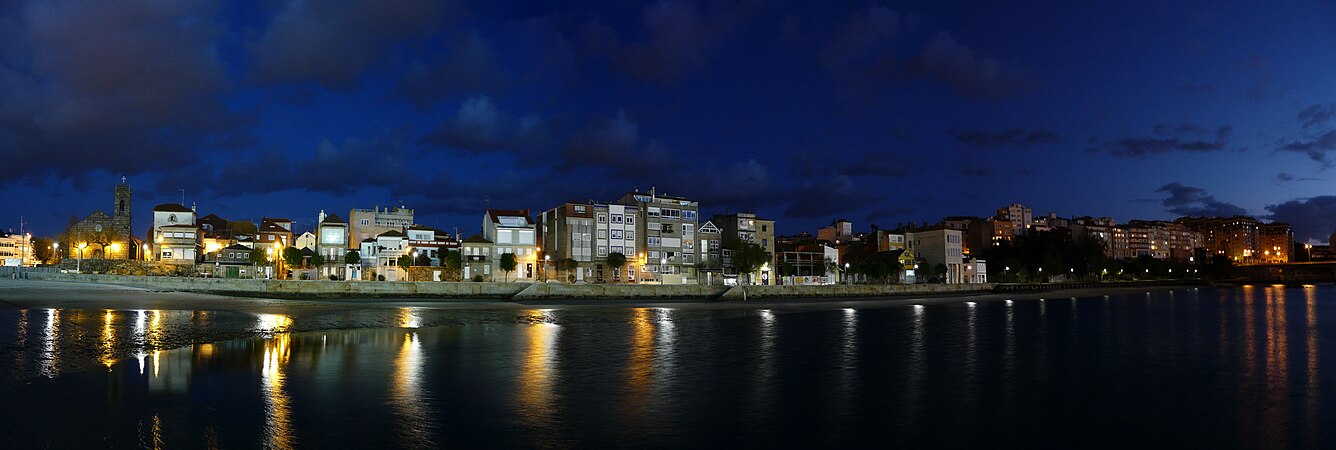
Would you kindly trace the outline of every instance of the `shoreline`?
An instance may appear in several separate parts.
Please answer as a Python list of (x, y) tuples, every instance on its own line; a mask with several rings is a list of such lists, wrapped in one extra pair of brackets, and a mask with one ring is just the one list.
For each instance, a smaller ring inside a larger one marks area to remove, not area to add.
[(399, 296), (394, 297), (348, 296), (337, 297), (317, 296), (302, 298), (283, 298), (228, 293), (167, 290), (90, 282), (0, 279), (0, 307), (21, 308), (117, 309), (221, 310), (269, 312), (273, 310), (387, 308), (413, 307), (448, 310), (506, 310), (667, 307), (697, 309), (829, 309), (854, 307), (871, 308), (918, 304), (938, 304), (978, 301), (1026, 300), (1057, 297), (1078, 297), (1130, 292), (1205, 287), (1210, 285), (1193, 282), (1135, 285), (1086, 286), (1066, 288), (1056, 284), (1054, 290), (998, 292), (976, 290), (948, 292), (920, 292), (891, 295), (826, 296), (816, 297), (778, 297), (724, 300), (698, 297), (665, 298), (661, 297), (639, 298), (455, 298)]

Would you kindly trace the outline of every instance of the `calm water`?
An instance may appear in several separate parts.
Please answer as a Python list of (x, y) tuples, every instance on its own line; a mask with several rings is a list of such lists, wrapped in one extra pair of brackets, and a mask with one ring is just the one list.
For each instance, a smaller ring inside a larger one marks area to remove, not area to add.
[[(0, 310), (1, 362), (10, 374), (0, 391), (0, 441), (7, 447), (225, 448), (526, 447), (932, 447), (1080, 447), (1181, 446), (1193, 448), (1319, 447), (1335, 445), (1336, 395), (1332, 354), (1336, 354), (1336, 288), (1183, 289), (1107, 296), (824, 310), (589, 309), (475, 312), (408, 308), (313, 318), (204, 311)], [(310, 331), (302, 329), (367, 325), (381, 328)]]

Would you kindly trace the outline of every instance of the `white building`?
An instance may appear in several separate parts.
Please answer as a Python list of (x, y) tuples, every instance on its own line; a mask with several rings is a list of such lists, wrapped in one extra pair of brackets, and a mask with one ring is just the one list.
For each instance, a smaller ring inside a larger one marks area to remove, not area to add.
[[(488, 209), (483, 219), (483, 238), (493, 243), (492, 272), (510, 280), (531, 281), (535, 280), (539, 272), (539, 247), (537, 239), (537, 225), (529, 215), (529, 210), (508, 210)], [(516, 269), (508, 275), (500, 266), (502, 256), (509, 253), (516, 256)]]
[[(318, 216), (317, 227), (318, 240), (314, 251), (325, 259), (325, 263), (321, 269), (321, 276), (326, 277), (333, 275), (342, 277), (346, 279), (357, 279), (354, 275), (347, 272), (349, 267), (344, 263), (345, 255), (349, 248), (348, 224), (335, 214), (326, 215), (322, 210)], [(342, 269), (344, 273), (338, 272)]]
[(313, 251), (317, 248), (317, 238), (315, 234), (309, 231), (305, 231), (294, 240), (294, 247), (301, 249), (309, 249)]
[(397, 231), (391, 230), (382, 233), (376, 237), (363, 240), (360, 245), (361, 265), (378, 278), (383, 276), (385, 281), (397, 281), (405, 278), (407, 274), (397, 265), (398, 258), (408, 252), (408, 240), (406, 235)]
[(178, 204), (160, 204), (153, 209), (153, 229), (152, 244), (157, 261), (175, 264), (194, 264), (200, 254), (201, 244), (199, 229), (196, 223), (196, 214), (193, 208), (189, 208)]
[(5, 266), (33, 266), (37, 264), (37, 261), (31, 245), (31, 237), (30, 233), (20, 234), (15, 233), (6, 235), (0, 233), (0, 262)]
[(937, 266), (942, 263), (947, 270), (943, 281), (947, 283), (961, 283), (965, 282), (963, 259), (963, 240), (961, 231), (940, 226), (935, 226), (924, 230), (918, 230), (906, 234), (906, 241), (910, 252), (927, 262), (927, 267), (921, 267), (915, 274), (921, 279), (929, 279), (938, 277)]

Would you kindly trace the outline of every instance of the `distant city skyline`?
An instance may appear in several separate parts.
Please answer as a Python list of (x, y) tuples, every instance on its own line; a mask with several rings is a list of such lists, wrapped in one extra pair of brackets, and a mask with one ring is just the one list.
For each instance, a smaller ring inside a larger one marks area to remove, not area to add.
[(233, 220), (285, 216), (308, 228), (318, 213), (403, 204), (415, 209), (422, 224), (474, 232), (485, 207), (542, 210), (567, 201), (610, 201), (637, 187), (699, 200), (703, 215), (748, 210), (775, 221), (780, 234), (811, 231), (841, 217), (861, 228), (936, 221), (950, 215), (990, 215), (998, 207), (1021, 202), (1040, 214), (1111, 216), (1119, 220), (1242, 214), (1293, 223), (1296, 241), (1323, 242), (1336, 227), (1336, 192), (1332, 192), (1331, 154), (1336, 148), (1336, 60), (1336, 10), (1322, 5), (1215, 2), (1203, 5), (886, 2), (839, 3), (654, 1), (637, 3), (449, 2), (403, 0), (332, 5), (285, 1), (264, 4), (11, 2), (0, 11), (0, 152), (9, 167), (0, 176), (7, 207), (0, 210), (0, 227), (18, 229), (20, 215), (39, 236), (62, 232), (70, 218), (112, 209), (107, 192), (125, 175), (135, 190), (135, 234), (142, 234), (152, 205), (182, 201)]

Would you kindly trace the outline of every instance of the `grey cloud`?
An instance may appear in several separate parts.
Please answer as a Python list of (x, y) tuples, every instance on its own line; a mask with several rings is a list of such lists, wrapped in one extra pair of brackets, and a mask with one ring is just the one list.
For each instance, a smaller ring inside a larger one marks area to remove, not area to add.
[(133, 174), (192, 162), (196, 150), (221, 148), (245, 140), (218, 134), (232, 134), (247, 123), (222, 105), (218, 97), (230, 89), (214, 43), (223, 31), (215, 19), (219, 6), (209, 1), (152, 2), (132, 1), (118, 3), (50, 1), (0, 8), (0, 48), (0, 145), (12, 159), (8, 162), (35, 170), (0, 174), (0, 184), (26, 176), (55, 175), (81, 184), (89, 170), (102, 169), (114, 174)]
[(1331, 166), (1332, 162), (1327, 154), (1336, 149), (1336, 131), (1328, 131), (1314, 138), (1303, 140), (1297, 140), (1282, 144), (1278, 150), (1303, 154), (1307, 156), (1312, 160), (1321, 164), (1322, 168), (1327, 168)]
[(565, 142), (558, 152), (561, 158), (560, 168), (564, 170), (572, 170), (582, 167), (612, 169), (625, 176), (631, 176), (633, 171), (637, 173), (651, 172), (667, 168), (671, 150), (664, 144), (656, 140), (642, 140), (639, 131), (639, 124), (628, 117), (624, 111), (619, 111), (618, 115), (612, 118), (595, 121)]
[(251, 78), (265, 84), (296, 83), (313, 80), (327, 87), (349, 88), (355, 85), (364, 70), (384, 58), (389, 43), (423, 37), (436, 31), (442, 24), (450, 7), (447, 3), (433, 0), (360, 0), (318, 1), (288, 0), (271, 19), (267, 28), (247, 46), (252, 56)]
[(438, 129), (420, 139), (419, 143), (433, 146), (477, 152), (500, 150), (520, 151), (533, 149), (542, 145), (548, 138), (548, 125), (544, 120), (536, 116), (528, 116), (516, 118), (498, 108), (490, 98), (485, 96), (476, 96), (462, 103), (457, 113)]
[(1224, 217), (1247, 214), (1246, 210), (1236, 205), (1218, 200), (1203, 189), (1184, 185), (1177, 182), (1166, 184), (1155, 191), (1169, 195), (1161, 203), (1168, 211), (1181, 215), (1191, 216)]
[(951, 131), (951, 133), (958, 142), (976, 148), (1005, 146), (1010, 145), (1028, 145), (1057, 143), (1062, 141), (1061, 136), (1055, 132), (1045, 129), (1032, 129), (1012, 128), (1004, 131), (962, 130)]
[(1305, 242), (1310, 241), (1325, 242), (1336, 229), (1336, 196), (1327, 195), (1301, 199), (1297, 199), (1265, 207), (1271, 214), (1271, 220), (1288, 223), (1292, 225), (1296, 242)]
[(1086, 150), (1092, 152), (1105, 151), (1116, 156), (1133, 157), (1143, 157), (1176, 151), (1199, 152), (1212, 152), (1225, 150), (1228, 146), (1229, 138), (1232, 132), (1232, 125), (1226, 125), (1213, 129), (1208, 129), (1199, 125), (1183, 123), (1185, 124), (1159, 124), (1153, 127), (1151, 134), (1140, 136), (1127, 136), (1103, 142), (1096, 141), (1095, 145)]
[(470, 32), (452, 39), (448, 52), (429, 60), (412, 62), (407, 73), (396, 87), (397, 91), (421, 108), (425, 108), (449, 97), (463, 93), (496, 90), (505, 86), (507, 82), (504, 75), (497, 65), (495, 50), (490, 42), (475, 32)]
[[(416, 153), (405, 131), (390, 130), (372, 138), (348, 138), (338, 145), (328, 140), (320, 141), (307, 156), (292, 160), (281, 156), (287, 153), (278, 148), (254, 152), (246, 159), (224, 166), (209, 187), (218, 192), (239, 193), (261, 193), (288, 190), (298, 190), (334, 194), (349, 194), (368, 187), (385, 188), (394, 191), (412, 191), (408, 187), (420, 182), (420, 176), (406, 164)], [(200, 177), (205, 178), (208, 170), (200, 169)], [(220, 186), (226, 186), (225, 191), (218, 191)]]
[(1296, 177), (1290, 174), (1283, 172), (1277, 174), (1276, 178), (1278, 182), (1286, 182), (1309, 181), (1317, 181), (1319, 178), (1305, 177)]
[(911, 74), (939, 81), (951, 87), (963, 95), (973, 98), (990, 98), (1011, 96), (1023, 92), (1029, 88), (1031, 81), (1023, 69), (993, 58), (979, 56), (973, 49), (960, 43), (949, 33), (941, 32), (927, 43), (920, 54), (906, 65), (906, 69)]
[(1331, 104), (1317, 104), (1311, 105), (1297, 113), (1297, 118), (1303, 129), (1307, 130), (1314, 127), (1325, 125), (1336, 115), (1336, 103)]

